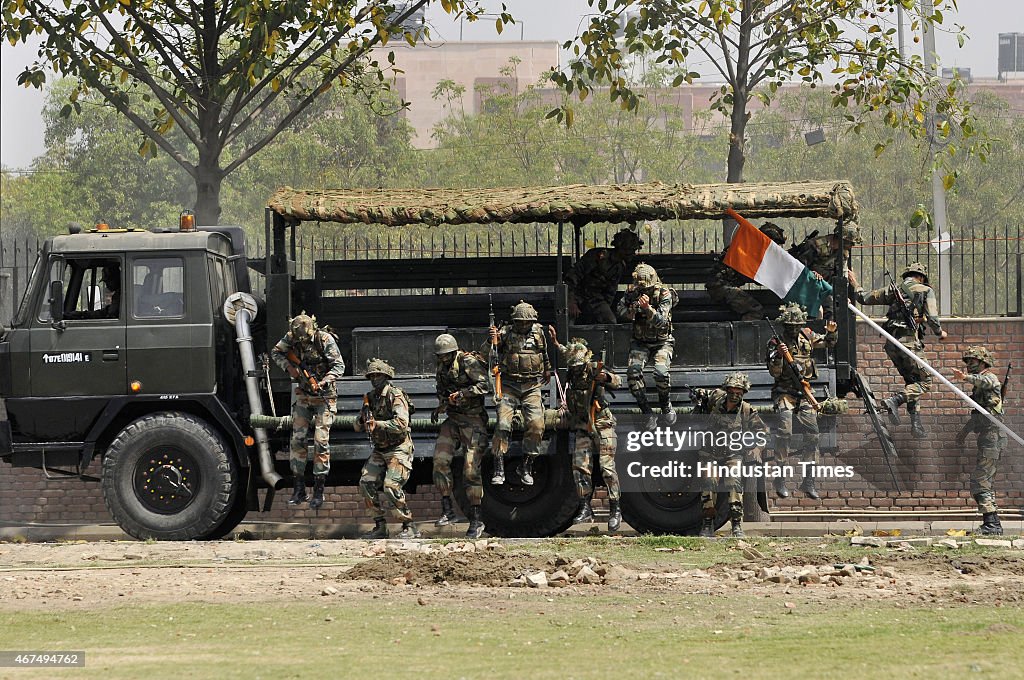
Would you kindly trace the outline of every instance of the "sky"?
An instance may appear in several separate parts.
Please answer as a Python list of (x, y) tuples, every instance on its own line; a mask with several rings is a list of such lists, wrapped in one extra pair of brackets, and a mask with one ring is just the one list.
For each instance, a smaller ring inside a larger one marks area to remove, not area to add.
[[(26, 169), (33, 159), (44, 152), (43, 127), (40, 115), (43, 99), (41, 91), (17, 86), (18, 73), (35, 58), (35, 46), (11, 46), (5, 42), (0, 47), (0, 164), (7, 168)], [(433, 38), (449, 41), (459, 40), (461, 27), (463, 39), (472, 40), (543, 40), (565, 41), (575, 36), (590, 10), (587, 0), (504, 0), (519, 25), (507, 28), (501, 37), (495, 35), (493, 20), (461, 25), (435, 7), (428, 12)], [(959, 50), (954, 39), (940, 32), (937, 36), (937, 51), (942, 65), (970, 68), (974, 77), (996, 77), (998, 33), (1024, 31), (1024, 0), (959, 0), (959, 13), (953, 17), (946, 16), (946, 24), (959, 23), (965, 26), (971, 39)], [(500, 11), (501, 2), (486, 0), (483, 4), (494, 11)], [(919, 47), (909, 43), (909, 48)]]

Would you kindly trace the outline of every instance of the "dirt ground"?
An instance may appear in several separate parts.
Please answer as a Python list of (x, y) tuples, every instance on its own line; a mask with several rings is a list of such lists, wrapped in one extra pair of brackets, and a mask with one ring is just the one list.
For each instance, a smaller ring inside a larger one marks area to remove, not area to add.
[[(94, 543), (0, 544), (0, 611), (71, 610), (193, 601), (211, 603), (323, 601), (327, 598), (370, 598), (487, 599), (517, 592), (526, 597), (550, 597), (593, 592), (651, 599), (664, 592), (699, 594), (750, 594), (845, 606), (858, 602), (876, 600), (912, 604), (982, 604), (1021, 607), (1024, 602), (1024, 549), (980, 548), (966, 540), (961, 548), (919, 548), (904, 546), (865, 549), (852, 546), (844, 539), (760, 539), (743, 542), (684, 539), (670, 547), (642, 539), (620, 539), (612, 541), (485, 541), (469, 543), (334, 540), (312, 541), (293, 540), (195, 543), (98, 542)], [(533, 589), (521, 577), (542, 573), (554, 579), (552, 585)], [(583, 573), (594, 574), (584, 583)]]

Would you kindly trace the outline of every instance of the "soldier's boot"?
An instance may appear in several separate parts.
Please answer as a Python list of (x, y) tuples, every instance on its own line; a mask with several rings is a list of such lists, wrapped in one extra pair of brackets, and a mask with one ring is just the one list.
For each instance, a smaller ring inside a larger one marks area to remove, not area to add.
[(403, 522), (401, 531), (397, 534), (397, 538), (408, 539), (420, 538), (421, 534), (417, 527), (415, 522), (410, 520)]
[(642, 393), (638, 395), (634, 395), (638, 406), (641, 412), (644, 424), (642, 425), (646, 431), (652, 431), (656, 429), (657, 425), (657, 417), (654, 412), (649, 403), (646, 394)]
[(804, 475), (804, 477), (799, 489), (808, 497), (815, 500), (819, 500), (820, 496), (816, 489), (814, 476), (811, 474)]
[(915, 407), (913, 411), (910, 411), (908, 405), (908, 414), (909, 412), (913, 436), (918, 439), (922, 439), (926, 438), (928, 434), (922, 422), (919, 409)]
[(305, 482), (302, 475), (295, 475), (293, 483), (293, 493), (287, 502), (288, 504), (297, 505), (306, 501), (307, 497)]
[(714, 521), (714, 517), (705, 516), (702, 521), (701, 527), (698, 534), (699, 537), (710, 538), (714, 538), (715, 534)]
[(1003, 535), (1003, 530), (997, 512), (983, 514), (983, 523), (979, 528), (978, 533), (982, 535)]
[(667, 394), (660, 397), (660, 407), (662, 416), (660, 422), (666, 426), (672, 426), (677, 420), (677, 414)]
[(470, 521), (466, 534), (466, 539), (477, 539), (481, 538), (485, 528), (482, 518), (480, 505), (474, 505), (470, 507), (469, 517)]
[(890, 420), (893, 425), (900, 425), (901, 421), (899, 413), (899, 406), (906, 403), (906, 395), (899, 393), (883, 400), (882, 402), (888, 414)]
[(435, 526), (440, 527), (447, 526), (456, 522), (457, 520), (457, 515), (453, 507), (451, 496), (443, 496), (441, 500), (442, 510), (441, 516), (435, 521)]
[(589, 497), (580, 498), (578, 509), (576, 514), (572, 520), (572, 524), (576, 524), (589, 523), (594, 521), (594, 517)]
[(742, 529), (742, 519), (731, 519), (731, 536), (735, 538), (744, 538), (745, 535)]
[(361, 535), (360, 538), (365, 540), (384, 539), (388, 538), (389, 534), (385, 518), (383, 517), (375, 517), (374, 520), (375, 524), (373, 529)]
[(313, 510), (318, 510), (323, 505), (324, 499), (325, 475), (314, 475), (313, 496), (309, 503), (309, 508)]
[(531, 486), (534, 484), (533, 471), (533, 465), (535, 456), (527, 455), (520, 464), (518, 468), (518, 474), (523, 485), (527, 486)]
[(504, 457), (496, 454), (493, 459), (493, 472), (491, 482), (494, 485), (503, 485), (505, 482), (505, 478)]
[(779, 476), (773, 478), (773, 485), (776, 495), (780, 498), (787, 498), (791, 495), (786, 487), (785, 477)]
[(620, 527), (622, 518), (619, 500), (609, 500), (609, 508), (608, 531), (612, 532), (617, 531)]

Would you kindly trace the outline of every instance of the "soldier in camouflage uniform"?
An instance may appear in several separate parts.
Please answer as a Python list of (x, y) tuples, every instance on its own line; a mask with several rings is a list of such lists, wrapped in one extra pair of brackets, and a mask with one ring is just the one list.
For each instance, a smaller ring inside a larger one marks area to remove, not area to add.
[(618, 303), (617, 312), (620, 319), (632, 321), (632, 337), (628, 359), (627, 378), (630, 390), (642, 412), (647, 416), (646, 426), (650, 431), (657, 426), (657, 419), (647, 400), (643, 371), (648, 361), (654, 361), (653, 373), (664, 425), (672, 425), (676, 420), (676, 413), (670, 401), (670, 390), (671, 386), (669, 368), (674, 350), (674, 338), (672, 328), (672, 309), (679, 299), (675, 289), (663, 286), (654, 268), (641, 262), (633, 272), (634, 283)]
[[(697, 388), (692, 391), (691, 398), (699, 403), (705, 404), (710, 420), (706, 429), (715, 432), (765, 432), (767, 428), (750, 404), (744, 400), (744, 396), (750, 389), (751, 383), (746, 373), (734, 372), (727, 377), (720, 388), (711, 390)], [(702, 478), (702, 502), (703, 518), (699, 536), (714, 538), (714, 522), (716, 515), (717, 491), (722, 482), (715, 476)], [(743, 505), (743, 477), (728, 477), (724, 484), (729, 493), (731, 530), (733, 537), (740, 538), (744, 536), (742, 529)], [(727, 447), (716, 447), (702, 449), (699, 453), (701, 462), (729, 466), (736, 464), (742, 465), (747, 456), (744, 450), (735, 451)], [(751, 457), (759, 457), (760, 451), (756, 448), (751, 451)]]
[[(911, 328), (903, 306), (890, 285), (867, 293), (859, 287), (855, 289), (854, 296), (857, 302), (870, 305), (888, 305), (887, 319), (883, 327), (904, 346), (923, 359), (925, 324), (941, 339), (946, 339), (947, 333), (941, 328), (933, 289), (929, 287), (926, 265), (916, 262), (907, 266), (901, 275), (902, 282), (898, 289), (909, 305), (917, 327), (916, 332)], [(882, 401), (894, 425), (900, 424), (899, 405), (906, 404), (915, 438), (925, 438), (927, 434), (920, 417), (919, 401), (922, 396), (931, 390), (932, 379), (930, 374), (891, 342), (887, 341), (883, 349), (905, 382), (905, 389)]]
[[(498, 366), (502, 383), (502, 399), (497, 405), (497, 421), (492, 447), (494, 470), (492, 484), (501, 485), (505, 482), (504, 459), (508, 449), (514, 411), (521, 407), (524, 425), (523, 444), (524, 459), (518, 471), (522, 483), (527, 486), (533, 485), (533, 463), (540, 454), (544, 429), (544, 409), (541, 392), (542, 386), (549, 381), (552, 371), (544, 334), (534, 307), (521, 300), (512, 310), (511, 323), (499, 329), (492, 326), (489, 330), (490, 341), (497, 342)], [(489, 351), (491, 344), (485, 344), (483, 351)]]
[[(742, 321), (754, 321), (763, 319), (765, 315), (763, 307), (749, 292), (740, 287), (752, 281), (724, 263), (724, 259), (728, 251), (728, 245), (720, 255), (705, 286), (712, 301), (728, 307), (740, 315)], [(760, 226), (759, 230), (780, 246), (785, 244), (786, 236), (782, 229), (774, 223), (768, 222)]]
[(457, 518), (451, 498), (453, 484), (451, 466), (456, 446), (461, 446), (464, 457), (464, 477), (469, 505), (470, 522), (466, 538), (479, 539), (484, 529), (481, 514), (483, 491), (481, 472), (481, 459), (487, 444), (485, 396), (489, 393), (486, 360), (474, 353), (459, 350), (456, 339), (451, 334), (440, 334), (435, 341), (435, 355), (437, 359), (436, 386), (439, 405), (431, 414), (431, 422), (437, 423), (442, 412), (446, 417), (439, 430), (433, 462), (433, 480), (442, 495), (442, 516), (435, 522), (435, 526), (445, 526), (455, 522)]
[[(817, 277), (833, 284), (837, 265), (836, 258), (842, 258), (842, 270), (850, 283), (849, 298), (853, 302), (856, 280), (852, 271), (846, 265), (854, 245), (858, 245), (863, 243), (859, 225), (853, 221), (842, 225), (842, 246), (837, 235), (832, 233), (807, 239), (791, 248), (789, 252), (814, 272)], [(830, 295), (823, 302), (823, 315), (826, 321), (834, 316), (834, 303)]]
[[(977, 436), (978, 455), (976, 467), (971, 476), (971, 492), (983, 517), (983, 523), (978, 530), (981, 535), (1001, 535), (1003, 531), (998, 515), (993, 488), (993, 480), (1001, 452), (1005, 445), (1006, 437), (1002, 430), (979, 412), (975, 411), (956, 437), (958, 445), (963, 446), (967, 434), (974, 432)], [(958, 369), (953, 370), (955, 378), (964, 381), (972, 386), (971, 398), (1000, 421), (1004, 412), (1002, 400), (1000, 380), (992, 370), (993, 358), (985, 346), (971, 346), (964, 353), (962, 358), (967, 368), (967, 373)]]
[[(294, 492), (288, 502), (296, 506), (307, 499), (304, 475), (307, 459), (307, 440), (311, 424), (314, 430), (313, 496), (309, 508), (316, 510), (322, 506), (325, 480), (330, 468), (329, 434), (336, 412), (337, 395), (335, 381), (344, 374), (345, 365), (333, 334), (317, 327), (315, 317), (301, 313), (289, 321), (289, 331), (273, 348), (271, 354), (275, 363), (288, 373), (296, 383), (291, 413), (292, 431), (290, 442), (290, 466), (294, 482)], [(316, 381), (318, 390), (301, 377), (301, 370), (307, 371)], [(289, 360), (289, 354), (299, 361), (299, 366)]]
[(354, 430), (368, 432), (374, 449), (362, 469), (359, 486), (367, 508), (373, 511), (375, 528), (361, 537), (367, 539), (388, 538), (388, 533), (384, 510), (379, 497), (382, 490), (392, 507), (393, 512), (403, 523), (398, 538), (418, 538), (420, 535), (408, 506), (403, 488), (411, 474), (414, 450), (411, 434), (410, 419), (413, 408), (406, 392), (389, 382), (394, 376), (394, 369), (382, 359), (374, 358), (367, 362), (365, 375), (374, 388), (364, 396), (364, 406), (355, 423)]
[(592, 457), (596, 452), (608, 492), (609, 504), (608, 531), (617, 531), (621, 522), (619, 481), (615, 465), (615, 455), (617, 447), (616, 420), (609, 407), (606, 391), (621, 387), (621, 378), (598, 363), (590, 361), (593, 356), (583, 339), (575, 338), (567, 345), (558, 344), (555, 328), (549, 325), (549, 334), (567, 368), (565, 420), (575, 434), (575, 447), (573, 457), (573, 470), (580, 504), (576, 515), (573, 519), (574, 524), (593, 522), (594, 517), (590, 502), (593, 491), (592, 474)]
[(568, 288), (568, 308), (570, 317), (577, 323), (617, 323), (613, 307), (618, 286), (632, 266), (637, 252), (644, 244), (634, 230), (622, 229), (612, 238), (612, 248), (590, 248), (564, 277)]
[[(801, 462), (817, 463), (819, 432), (817, 422), (817, 412), (805, 395), (797, 375), (809, 381), (818, 377), (812, 351), (821, 347), (835, 347), (838, 338), (834, 321), (825, 322), (825, 334), (818, 334), (805, 327), (807, 315), (802, 306), (792, 303), (781, 307), (779, 319), (784, 325), (783, 339), (772, 338), (767, 347), (767, 369), (775, 381), (772, 390), (772, 396), (778, 416), (778, 424), (775, 437), (774, 458), (784, 462), (790, 455), (792, 448), (797, 448)], [(809, 498), (818, 499), (814, 476), (810, 473), (804, 475), (800, 488)], [(790, 496), (783, 477), (776, 477), (773, 481), (776, 494), (782, 498)], [(787, 350), (792, 354), (794, 371), (785, 365), (784, 355)]]

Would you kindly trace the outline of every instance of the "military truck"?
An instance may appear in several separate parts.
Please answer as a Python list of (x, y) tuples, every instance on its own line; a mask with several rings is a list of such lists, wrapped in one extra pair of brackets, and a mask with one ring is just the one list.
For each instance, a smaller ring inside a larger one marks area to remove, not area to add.
[[(349, 374), (339, 382), (339, 416), (332, 431), (330, 485), (355, 485), (369, 449), (366, 437), (350, 430), (368, 385), (360, 373), (369, 356), (388, 358), (421, 414), (435, 407), (433, 338), (451, 332), (465, 349), (483, 344), (491, 302), (501, 318), (519, 299), (531, 302), (563, 339), (579, 335), (606, 349), (608, 365), (624, 371), (630, 331), (628, 324), (571, 326), (563, 276), (582, 253), (582, 227), (592, 222), (721, 219), (729, 206), (751, 219), (809, 218), (827, 232), (856, 217), (857, 207), (850, 184), (839, 181), (728, 185), (653, 184), (461, 190), (276, 191), (264, 215), (267, 255), (250, 260), (242, 227), (197, 226), (186, 212), (178, 228), (144, 230), (93, 229), (46, 240), (16, 316), (0, 338), (0, 457), (12, 465), (40, 468), (49, 476), (74, 476), (101, 483), (104, 499), (115, 521), (133, 537), (173, 540), (212, 539), (229, 534), (249, 511), (270, 509), (276, 489), (290, 484), (287, 462), (290, 379), (267, 359), (270, 348), (286, 331), (289, 317), (304, 310), (337, 331)], [(296, 231), (327, 221), (402, 229), (410, 225), (488, 225), (536, 223), (557, 231), (557, 253), (537, 256), (316, 261), (312, 279), (296, 276)], [(684, 385), (713, 386), (734, 369), (748, 370), (754, 380), (753, 401), (768, 403), (771, 380), (764, 369), (767, 322), (739, 322), (731, 311), (713, 306), (702, 289), (682, 290), (674, 315), (677, 352), (672, 367), (675, 405), (686, 405)], [(484, 521), (494, 535), (547, 536), (567, 529), (576, 505), (570, 460), (570, 434), (551, 427), (534, 486), (485, 484)], [(695, 533), (700, 523), (698, 497), (654, 488), (623, 496), (624, 519), (639, 531)], [(838, 395), (857, 388), (854, 327), (847, 310), (839, 309), (840, 345), (823, 359), (819, 383)], [(672, 286), (704, 283), (715, 261), (714, 253), (640, 255)], [(425, 417), (413, 419), (417, 459), (407, 490), (431, 483), (434, 428)], [(636, 405), (626, 393), (613, 408), (627, 411)], [(558, 407), (554, 379), (546, 391), (549, 407)], [(410, 288), (428, 291), (419, 295), (397, 294)], [(841, 279), (837, 299), (846, 297)]]

